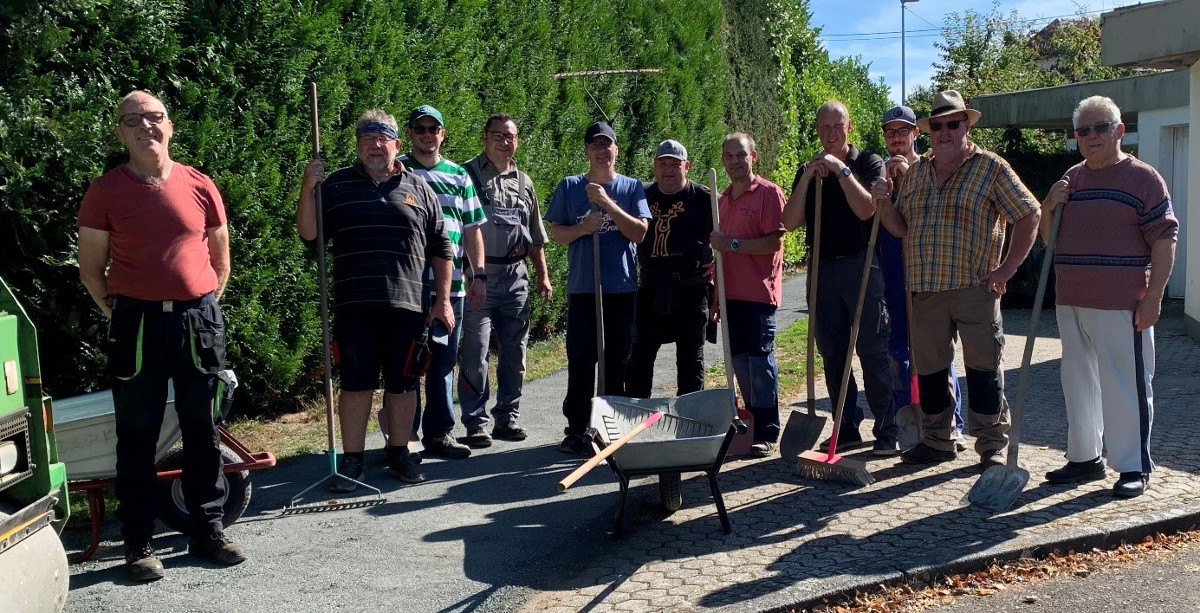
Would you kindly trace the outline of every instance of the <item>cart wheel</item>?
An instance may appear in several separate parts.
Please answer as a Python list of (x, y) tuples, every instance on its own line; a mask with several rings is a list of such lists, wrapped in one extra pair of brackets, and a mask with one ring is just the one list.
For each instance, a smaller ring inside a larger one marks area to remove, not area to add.
[(682, 504), (681, 487), (681, 477), (680, 473), (674, 472), (669, 473), (661, 473), (658, 475), (659, 479), (660, 500), (663, 507), (666, 511), (673, 512), (679, 510)]
[[(248, 470), (222, 473), (226, 494), (226, 499), (223, 505), (223, 526), (228, 527), (240, 518), (248, 506), (251, 497), (252, 485)], [(169, 482), (159, 482), (160, 508), (160, 519), (170, 528), (186, 535), (189, 530), (188, 513), (184, 500), (183, 490), (181, 481), (177, 479)], [(183, 468), (182, 449), (176, 449), (159, 461), (156, 467), (158, 471), (171, 470)], [(229, 464), (240, 462), (240, 457), (222, 446), (220, 450), (224, 463)]]

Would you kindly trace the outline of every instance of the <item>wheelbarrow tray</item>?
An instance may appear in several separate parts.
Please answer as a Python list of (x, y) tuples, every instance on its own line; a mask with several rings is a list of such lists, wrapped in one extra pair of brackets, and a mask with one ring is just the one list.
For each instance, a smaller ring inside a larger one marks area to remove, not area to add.
[[(54, 424), (58, 445), (59, 458), (66, 466), (69, 480), (112, 479), (116, 474), (116, 440), (115, 409), (111, 391), (106, 390), (54, 401)], [(169, 382), (165, 414), (156, 448), (155, 459), (160, 461), (181, 438), (177, 415), (174, 409), (174, 388)]]

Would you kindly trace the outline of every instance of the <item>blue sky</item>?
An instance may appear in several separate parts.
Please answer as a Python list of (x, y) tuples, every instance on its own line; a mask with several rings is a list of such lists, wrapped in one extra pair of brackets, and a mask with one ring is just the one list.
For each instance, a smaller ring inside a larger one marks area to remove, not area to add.
[[(901, 78), (901, 0), (810, 0), (810, 8), (813, 14), (811, 25), (822, 28), (822, 41), (832, 58), (857, 55), (870, 65), (872, 79), (882, 78), (891, 89), (891, 100), (899, 102)], [(934, 43), (941, 39), (941, 27), (946, 16), (971, 10), (985, 14), (991, 11), (992, 0), (920, 0), (905, 4), (906, 60), (905, 80), (909, 93), (918, 85), (927, 84), (932, 73), (932, 64), (940, 58)], [(1081, 9), (1094, 18), (1113, 8), (1137, 3), (1133, 0), (1001, 0), (1000, 7), (1004, 13), (1014, 10), (1032, 26), (1040, 27), (1055, 17), (1076, 15)]]

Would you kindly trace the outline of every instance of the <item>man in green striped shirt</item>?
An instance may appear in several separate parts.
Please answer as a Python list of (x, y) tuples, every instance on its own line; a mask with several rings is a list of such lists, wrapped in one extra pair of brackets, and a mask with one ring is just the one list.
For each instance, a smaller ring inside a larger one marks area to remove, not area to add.
[[(438, 198), (453, 251), (453, 273), (449, 296), (455, 315), (454, 329), (447, 331), (432, 330), (430, 343), (432, 358), (429, 369), (425, 376), (425, 405), (422, 411), (420, 400), (413, 428), (422, 427), (424, 454), (455, 459), (469, 458), (471, 448), (456, 441), (452, 433), (455, 421), (453, 410), (453, 374), (458, 355), (464, 299), (478, 309), (485, 297), (487, 279), (482, 268), (485, 258), (481, 226), (487, 219), (467, 172), (463, 167), (441, 156), (440, 149), (445, 137), (442, 114), (432, 106), (422, 105), (413, 109), (408, 116), (407, 129), (411, 152), (400, 157), (402, 164), (428, 183)], [(464, 282), (464, 253), (475, 268), (468, 284)], [(432, 271), (428, 271), (427, 282), (431, 295), (433, 291)]]

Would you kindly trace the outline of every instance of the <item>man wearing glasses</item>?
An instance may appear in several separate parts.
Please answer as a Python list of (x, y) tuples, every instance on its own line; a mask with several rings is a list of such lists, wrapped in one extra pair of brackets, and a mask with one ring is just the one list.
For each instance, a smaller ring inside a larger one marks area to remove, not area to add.
[[(923, 414), (922, 443), (900, 455), (905, 464), (926, 464), (954, 460), (957, 456), (953, 430), (954, 394), (948, 380), (956, 332), (962, 342), (969, 397), (967, 423), (968, 433), (975, 437), (981, 468), (1002, 464), (1010, 425), (1000, 363), (1004, 340), (999, 304), (1007, 283), (1031, 249), (1040, 217), (1038, 202), (1003, 158), (980, 148), (968, 139), (969, 128), (981, 117), (977, 110), (968, 108), (959, 92), (950, 90), (935, 95), (930, 117), (916, 122), (931, 133), (931, 150), (907, 171), (894, 207), (888, 201), (890, 189), (876, 193), (884, 204), (884, 222), (894, 235), (907, 239), (907, 285), (913, 305), (911, 338)], [(1001, 259), (1005, 222), (1013, 223), (1009, 252)], [(884, 177), (888, 189), (893, 181)]]
[[(883, 174), (883, 160), (873, 153), (861, 151), (847, 141), (854, 127), (844, 103), (831, 99), (817, 110), (815, 123), (823, 151), (798, 168), (791, 195), (782, 218), (788, 230), (806, 227), (806, 241), (811, 249), (815, 223), (816, 177), (822, 177), (821, 253), (816, 254), (811, 265), (819, 267), (814, 326), (817, 346), (824, 360), (827, 387), (832, 401), (836, 403), (843, 371), (851, 367), (848, 348), (864, 266), (868, 259), (875, 261), (875, 254), (867, 251), (875, 206), (869, 189)], [(877, 262), (871, 266), (866, 295), (860, 318), (861, 326), (855, 349), (861, 363), (867, 403), (874, 417), (873, 434), (873, 453), (880, 456), (898, 454), (896, 415), (888, 348), (890, 318), (884, 296), (884, 280)], [(858, 388), (851, 374), (844, 404), (838, 450), (854, 450), (866, 444), (858, 429), (865, 416), (857, 402)]]
[[(458, 387), (467, 444), (473, 447), (488, 447), (494, 438), (511, 441), (523, 441), (527, 434), (517, 423), (525, 373), (527, 340), (530, 327), (529, 274), (526, 259), (532, 259), (537, 273), (536, 293), (547, 303), (553, 293), (544, 252), (546, 235), (532, 179), (518, 168), (514, 157), (519, 144), (519, 131), (512, 116), (500, 112), (488, 117), (481, 135), (484, 151), (463, 165), (473, 182), (488, 221), (481, 227), (485, 256), (483, 264), (474, 266), (486, 274), (486, 297), (482, 306), (467, 308), (464, 314)], [(490, 421), (486, 409), (490, 394), (487, 354), (493, 329), (497, 340), (497, 395), (492, 417), (495, 421), (490, 436), (486, 428)]]
[[(321, 189), (325, 238), (332, 242), (334, 286), (334, 336), (340, 360), (339, 416), (344, 453), (339, 460), (338, 476), (329, 486), (330, 492), (351, 492), (357, 487), (352, 480), (362, 478), (367, 423), (382, 371), (384, 383), (383, 403), (390, 435), (387, 443), (388, 473), (407, 483), (419, 483), (425, 480), (407, 446), (416, 416), (418, 376), (405, 364), (415, 344), (422, 342), (425, 329), (434, 320), (453, 330), (456, 318), (449, 299), (453, 252), (438, 199), (428, 184), (395, 159), (400, 143), (396, 121), (392, 116), (374, 108), (361, 114), (355, 129), (358, 161), (325, 177), (323, 161), (314, 159), (306, 167), (296, 217), (300, 237), (310, 242), (318, 236), (314, 189)], [(437, 289), (431, 310), (426, 306), (427, 291), (424, 279), (426, 268), (432, 268)]]
[(80, 277), (91, 297), (110, 322), (107, 344), (108, 369), (116, 412), (117, 456), (116, 494), (128, 577), (136, 582), (161, 579), (165, 572), (151, 545), (157, 509), (155, 450), (167, 400), (168, 379), (174, 383), (174, 404), (184, 441), (183, 486), (190, 524), (189, 553), (228, 566), (245, 561), (241, 547), (224, 536), (222, 522), (225, 494), (217, 429), (212, 416), (219, 372), (225, 367), (225, 323), (218, 302), (230, 275), (229, 234), (221, 195), (210, 178), (194, 168), (172, 161), (168, 150), (174, 127), (162, 102), (148, 92), (134, 91), (122, 98), (117, 107), (115, 135), (128, 151), (129, 161), (109, 171), (89, 185), (78, 215)]
[[(456, 324), (447, 328), (445, 335), (432, 334), (430, 347), (432, 358), (429, 369), (425, 376), (425, 406), (422, 412), (419, 392), (417, 411), (423, 437), (424, 454), (453, 459), (470, 457), (470, 448), (456, 441), (452, 434), (454, 426), (453, 401), (453, 376), (458, 357), (464, 297), (472, 309), (483, 305), (488, 279), (483, 267), (484, 249), (481, 227), (487, 220), (467, 170), (440, 155), (440, 148), (446, 136), (442, 114), (432, 106), (422, 105), (412, 109), (408, 117), (407, 128), (411, 152), (400, 157), (400, 161), (417, 176), (425, 180), (437, 195), (444, 217), (444, 225), (454, 253), (449, 299)], [(468, 283), (464, 278), (464, 252), (474, 270)], [(428, 277), (430, 292), (434, 292), (432, 269)], [(445, 342), (435, 342), (444, 335)], [(414, 434), (418, 424), (413, 423)]]
[(1043, 201), (1042, 238), (1048, 241), (1054, 209), (1063, 206), (1054, 259), (1057, 281), (1057, 317), (1062, 345), (1061, 376), (1068, 426), (1066, 466), (1046, 473), (1046, 481), (1062, 485), (1102, 479), (1106, 474), (1100, 451), (1107, 448), (1108, 462), (1120, 475), (1112, 490), (1116, 497), (1135, 497), (1145, 492), (1153, 466), (1148, 449), (1153, 415), (1152, 381), (1155, 361), (1153, 326), (1158, 321), (1164, 293), (1172, 269), (1179, 226), (1164, 180), (1154, 168), (1120, 151), (1125, 130), (1118, 107), (1110, 98), (1095, 96), (1082, 100), (1073, 114), (1074, 130), (1084, 161), (1070, 168)]

